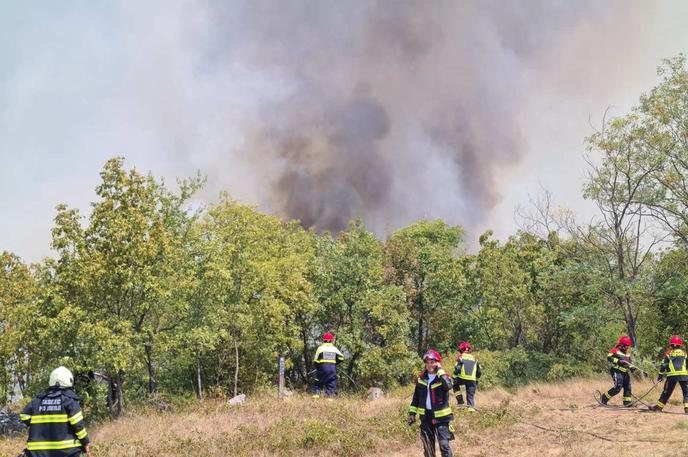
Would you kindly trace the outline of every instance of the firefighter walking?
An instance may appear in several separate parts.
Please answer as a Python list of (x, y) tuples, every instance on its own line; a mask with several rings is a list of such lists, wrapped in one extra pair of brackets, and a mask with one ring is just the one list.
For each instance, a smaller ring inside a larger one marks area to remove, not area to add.
[(669, 341), (669, 349), (665, 354), (658, 378), (658, 382), (664, 377), (666, 377), (664, 388), (659, 400), (652, 409), (656, 411), (661, 412), (671, 396), (677, 383), (681, 386), (683, 397), (684, 414), (688, 414), (688, 380), (687, 357), (686, 351), (682, 350), (683, 341), (679, 336), (673, 335)]
[(334, 335), (328, 332), (323, 335), (323, 343), (317, 349), (314, 358), (314, 362), (317, 368), (317, 378), (314, 398), (319, 398), (321, 391), (325, 390), (326, 396), (332, 398), (335, 394), (337, 382), (336, 366), (344, 360), (344, 355), (333, 345)]
[(54, 369), (50, 376), (48, 390), (36, 396), (23, 410), (20, 415), (22, 422), (28, 426), (28, 437), (25, 455), (29, 457), (75, 457), (84, 452), (91, 457), (88, 435), (84, 424), (84, 420), (80, 405), (80, 397), (76, 395), (72, 389), (73, 385), (73, 376), (70, 370), (62, 366)]
[(416, 421), (416, 417), (420, 415), (420, 429), (424, 452), (424, 457), (436, 457), (435, 443), (437, 439), (442, 457), (452, 457), (452, 452), (449, 441), (453, 439), (453, 429), (450, 423), (453, 419), (452, 410), (449, 403), (452, 381), (450, 377), (441, 366), (442, 358), (437, 351), (430, 349), (422, 356), (426, 368), (418, 377), (409, 411), (408, 424), (412, 424)]
[(465, 386), (466, 394), (466, 398), (468, 406), (467, 410), (470, 412), (475, 412), (475, 402), (474, 398), (477, 387), (478, 380), (481, 376), (481, 368), (479, 363), (471, 353), (472, 347), (469, 342), (462, 342), (459, 346), (459, 353), (453, 375), (453, 390), (456, 394), (456, 398), (458, 405), (464, 405), (464, 400), (461, 391), (461, 386)]
[(620, 337), (616, 345), (610, 351), (607, 356), (608, 361), (611, 363), (610, 372), (614, 385), (611, 389), (600, 397), (600, 402), (606, 406), (611, 398), (616, 395), (623, 389), (623, 405), (628, 407), (632, 406), (633, 399), (632, 397), (630, 371), (632, 368), (631, 364), (630, 349), (631, 341), (629, 337), (624, 335)]

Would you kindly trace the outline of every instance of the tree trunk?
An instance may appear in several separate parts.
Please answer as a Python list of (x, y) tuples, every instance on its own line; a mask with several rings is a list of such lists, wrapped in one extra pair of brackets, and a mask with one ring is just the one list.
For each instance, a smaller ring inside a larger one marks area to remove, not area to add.
[(305, 369), (303, 373), (303, 379), (304, 383), (308, 383), (308, 374), (311, 370), (310, 365), (311, 367), (311, 361), (308, 346), (308, 337), (306, 331), (302, 329), (301, 334), (303, 345), (304, 350), (303, 351), (304, 365)]
[(234, 384), (234, 396), (237, 396), (238, 392), (238, 385), (239, 363), (239, 354), (238, 345), (235, 337), (233, 340), (234, 344), (235, 354), (235, 363)]
[(201, 373), (200, 354), (200, 350), (197, 348), (195, 353), (196, 371), (197, 400), (202, 400), (202, 382)]
[(107, 404), (111, 414), (115, 417), (120, 417), (123, 411), (123, 392), (121, 387), (123, 376), (121, 371), (108, 377), (108, 389)]
[(151, 395), (157, 393), (157, 386), (155, 378), (155, 369), (153, 363), (152, 346), (153, 344), (150, 338), (144, 345), (146, 357), (147, 368), (149, 380), (148, 379), (149, 394)]
[(624, 297), (622, 300), (624, 312), (624, 316), (627, 328), (629, 338), (631, 339), (631, 343), (632, 347), (637, 348), (636, 320), (633, 314), (631, 305), (631, 301), (629, 297)]

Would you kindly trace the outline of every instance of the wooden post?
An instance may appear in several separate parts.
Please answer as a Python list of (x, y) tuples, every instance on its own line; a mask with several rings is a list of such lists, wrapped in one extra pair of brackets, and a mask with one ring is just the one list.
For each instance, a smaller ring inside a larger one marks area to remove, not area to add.
[(283, 356), (279, 356), (279, 399), (283, 399), (285, 395), (285, 381), (284, 377), (285, 371), (285, 357)]

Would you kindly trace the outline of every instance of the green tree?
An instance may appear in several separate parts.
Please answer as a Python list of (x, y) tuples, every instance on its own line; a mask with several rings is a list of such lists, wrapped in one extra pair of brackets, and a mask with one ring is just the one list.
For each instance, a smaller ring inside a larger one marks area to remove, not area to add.
[(458, 253), (463, 237), (463, 229), (458, 226), (449, 226), (442, 220), (435, 221), (422, 221), (398, 230), (387, 240), (386, 247), (388, 272), (391, 283), (403, 288), (414, 329), (414, 346), (419, 355), (430, 342), (437, 343), (432, 334), (433, 323), (442, 322), (441, 316), (447, 315), (448, 311), (437, 308), (447, 302), (430, 302), (428, 290), (438, 281), (433, 282), (433, 277)]
[(639, 166), (643, 162), (644, 140), (647, 130), (637, 115), (631, 115), (611, 120), (603, 129), (588, 138), (588, 149), (591, 154), (601, 154), (602, 162), (598, 164), (589, 159), (588, 178), (584, 187), (584, 197), (595, 202), (602, 218), (586, 227), (576, 228), (574, 234), (580, 242), (585, 244), (594, 256), (590, 258), (605, 275), (606, 283), (603, 288), (608, 304), (622, 313), (628, 334), (634, 347), (637, 346), (637, 330), (638, 320), (652, 293), (648, 272), (652, 261), (652, 250), (663, 238), (653, 233), (645, 203), (654, 193), (651, 183), (652, 174), (656, 171), (656, 166), (646, 169)]
[(313, 281), (317, 297), (322, 306), (320, 322), (315, 335), (318, 340), (324, 330), (333, 330), (337, 336), (337, 343), (345, 351), (348, 358), (345, 364), (348, 376), (366, 385), (386, 386), (405, 378), (411, 367), (411, 354), (408, 349), (409, 327), (409, 317), (403, 291), (398, 286), (386, 285), (383, 269), (384, 253), (381, 243), (364, 226), (360, 221), (354, 221), (347, 230), (334, 239), (328, 233), (317, 238), (316, 265)]
[(215, 349), (215, 382), (226, 385), (233, 384), (235, 393), (240, 385), (246, 388), (270, 383), (275, 379), (278, 354), (288, 355), (288, 369), (302, 358), (304, 348), (302, 325), (308, 322), (306, 317), (316, 312), (317, 306), (312, 297), (311, 286), (307, 279), (312, 251), (311, 235), (294, 223), (286, 223), (275, 217), (262, 214), (251, 207), (238, 204), (225, 196), (220, 203), (211, 207), (201, 222), (199, 232), (201, 242), (198, 257), (201, 273), (197, 292), (200, 299), (196, 301), (196, 319), (203, 323), (202, 330), (211, 343), (202, 350)]
[(134, 169), (126, 172), (122, 158), (115, 158), (106, 162), (101, 173), (101, 182), (95, 190), (99, 200), (93, 203), (87, 226), (82, 228), (79, 213), (60, 204), (53, 231), (53, 248), (59, 253), (56, 269), (58, 292), (68, 307), (75, 308), (74, 320), (81, 322), (78, 334), (83, 350), (75, 351), (78, 366), (85, 370), (104, 369), (111, 383), (110, 400), (119, 415), (124, 405), (123, 385), (126, 373), (143, 367), (147, 372), (149, 394), (157, 390), (155, 363), (158, 336), (175, 329), (184, 318), (186, 308), (185, 291), (189, 278), (193, 276), (192, 263), (188, 257), (187, 238), (193, 218), (185, 207), (186, 202), (203, 183), (200, 178), (179, 182), (179, 194), (173, 193), (150, 175), (141, 175)]
[(0, 256), (0, 377), (1, 387), (0, 394), (3, 405), (15, 383), (18, 383), (21, 390), (26, 392), (26, 385), (31, 379), (33, 372), (30, 368), (34, 363), (34, 351), (35, 347), (31, 335), (32, 325), (36, 307), (37, 286), (31, 271), (21, 260), (18, 256), (8, 252), (3, 252)]

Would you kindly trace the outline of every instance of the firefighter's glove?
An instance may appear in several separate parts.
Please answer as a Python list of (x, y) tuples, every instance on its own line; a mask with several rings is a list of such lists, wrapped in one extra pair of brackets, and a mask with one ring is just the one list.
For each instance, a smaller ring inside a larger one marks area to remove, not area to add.
[(455, 435), (456, 430), (453, 424), (449, 424), (448, 428), (449, 432), (450, 435), (449, 440), (453, 440), (455, 439)]
[(416, 420), (416, 416), (414, 415), (409, 415), (408, 419), (407, 420), (407, 425), (410, 426), (414, 424)]
[(657, 382), (661, 382), (663, 380), (664, 376), (663, 374), (659, 374), (657, 377)]

